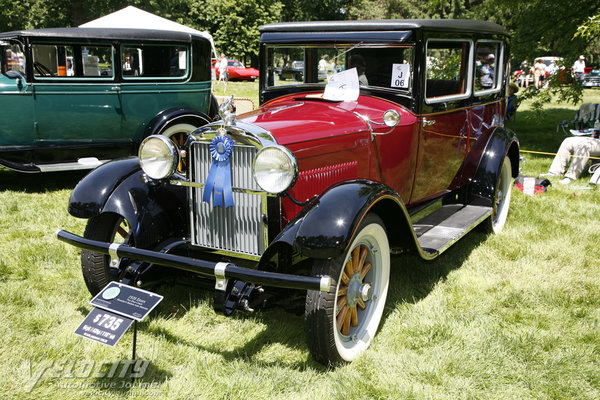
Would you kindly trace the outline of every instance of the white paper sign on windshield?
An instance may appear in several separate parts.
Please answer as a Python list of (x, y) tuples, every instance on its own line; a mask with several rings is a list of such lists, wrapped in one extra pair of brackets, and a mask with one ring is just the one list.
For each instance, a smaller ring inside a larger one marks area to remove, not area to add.
[(395, 88), (408, 89), (409, 85), (410, 64), (393, 64), (392, 69), (391, 87)]
[(356, 68), (352, 68), (332, 75), (328, 77), (328, 81), (326, 85), (323, 98), (327, 100), (338, 101), (346, 101), (348, 102), (357, 100), (359, 96), (359, 81)]

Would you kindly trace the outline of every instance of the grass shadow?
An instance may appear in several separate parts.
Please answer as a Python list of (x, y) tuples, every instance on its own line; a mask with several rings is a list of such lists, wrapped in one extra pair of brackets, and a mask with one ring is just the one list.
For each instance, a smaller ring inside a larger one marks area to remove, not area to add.
[(399, 304), (415, 304), (428, 296), (439, 283), (444, 281), (451, 272), (461, 267), (474, 249), (484, 242), (488, 236), (479, 229), (475, 229), (464, 237), (436, 259), (429, 261), (423, 260), (418, 254), (394, 255), (391, 262), (390, 287), (385, 310), (380, 327)]
[[(224, 362), (234, 363), (240, 360), (254, 362), (255, 356), (268, 346), (275, 343), (287, 348), (306, 351), (307, 347), (304, 336), (303, 317), (276, 306), (270, 306), (266, 309), (250, 313), (238, 310), (234, 312), (230, 318), (232, 320), (244, 320), (250, 318), (257, 324), (264, 327), (261, 331), (228, 351), (218, 344), (204, 345), (192, 340), (187, 340), (162, 327), (143, 322), (140, 326), (148, 334), (154, 335), (174, 344), (187, 346), (221, 356)], [(203, 303), (213, 305), (212, 291), (180, 284), (168, 287), (162, 286), (155, 288), (157, 293), (165, 296), (165, 300), (156, 308), (155, 312), (165, 318), (182, 318), (189, 310), (182, 304), (188, 302), (192, 308), (195, 303)], [(310, 358), (294, 361), (286, 360), (260, 361), (260, 365), (288, 368), (299, 370), (313, 369), (319, 371), (328, 371), (327, 367), (320, 364)], [(212, 315), (206, 318), (213, 318), (216, 316)]]
[[(221, 356), (225, 362), (233, 363), (240, 360), (254, 362), (255, 356), (272, 343), (276, 343), (284, 347), (306, 351), (307, 347), (304, 334), (303, 317), (284, 310), (278, 307), (273, 307), (250, 314), (238, 310), (231, 316), (232, 320), (251, 318), (264, 328), (249, 339), (245, 339), (232, 349), (225, 349), (218, 344), (203, 345), (193, 340), (187, 340), (167, 329), (144, 322), (141, 326), (145, 333), (159, 337), (173, 344), (184, 345)], [(392, 257), (392, 271), (386, 309), (381, 324), (398, 305), (408, 303), (415, 304), (429, 295), (434, 288), (454, 270), (460, 268), (474, 249), (487, 239), (487, 235), (478, 230), (474, 230), (437, 259), (432, 261), (424, 261), (416, 253)], [(156, 287), (156, 291), (166, 297), (154, 312), (165, 318), (182, 318), (189, 310), (183, 304), (189, 303), (194, 308), (194, 303), (203, 302), (212, 304), (212, 291), (183, 285), (167, 286)], [(294, 361), (260, 361), (261, 365), (282, 367), (303, 370), (310, 369), (321, 372), (329, 371), (330, 367), (320, 364), (310, 357)]]
[(57, 172), (35, 173), (22, 173), (5, 169), (0, 169), (0, 191), (11, 191), (27, 193), (42, 193), (50, 191), (69, 189), (73, 189), (75, 186), (89, 171), (69, 171)]
[(557, 127), (563, 120), (572, 121), (575, 115), (574, 109), (566, 108), (549, 108), (543, 111), (527, 110), (521, 111), (517, 111), (516, 119), (511, 124), (507, 124), (507, 127), (514, 131), (519, 139), (521, 149), (546, 152), (556, 152), (561, 143), (565, 137), (564, 132), (559, 128), (557, 133)]

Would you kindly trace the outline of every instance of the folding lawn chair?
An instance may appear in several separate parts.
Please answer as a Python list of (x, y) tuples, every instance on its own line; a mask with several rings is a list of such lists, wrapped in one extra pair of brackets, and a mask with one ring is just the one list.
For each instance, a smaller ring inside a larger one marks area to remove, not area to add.
[[(589, 136), (593, 134), (595, 122), (600, 119), (600, 103), (583, 103), (576, 114), (573, 121), (564, 121), (557, 126), (557, 133), (560, 127), (566, 136)], [(591, 165), (588, 170), (588, 172), (593, 175), (589, 183), (596, 184), (600, 184), (600, 160), (596, 158), (591, 158)]]
[(566, 137), (567, 136), (591, 134), (591, 130), (586, 133), (586, 130), (593, 128), (595, 121), (600, 118), (600, 104), (596, 103), (582, 103), (572, 121), (563, 121), (557, 125), (557, 133), (561, 128)]

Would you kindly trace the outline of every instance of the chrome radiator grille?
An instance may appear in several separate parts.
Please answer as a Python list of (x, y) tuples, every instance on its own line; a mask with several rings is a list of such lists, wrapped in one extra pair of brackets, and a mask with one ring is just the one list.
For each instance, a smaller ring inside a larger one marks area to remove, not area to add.
[[(266, 234), (262, 216), (266, 213), (266, 198), (263, 194), (247, 193), (247, 191), (261, 192), (260, 187), (255, 183), (252, 172), (252, 162), (257, 151), (256, 147), (235, 145), (231, 157), (231, 167), (234, 207), (213, 207), (211, 198), (211, 204), (202, 201), (204, 187), (191, 187), (191, 235), (192, 243), (196, 245), (222, 251), (258, 257), (264, 252)], [(190, 151), (190, 178), (193, 183), (205, 184), (212, 162), (208, 143), (199, 142), (192, 144)]]

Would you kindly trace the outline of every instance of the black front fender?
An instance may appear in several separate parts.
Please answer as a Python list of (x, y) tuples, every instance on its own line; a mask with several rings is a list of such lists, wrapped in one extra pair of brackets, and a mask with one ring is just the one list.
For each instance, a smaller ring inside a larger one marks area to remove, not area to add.
[(402, 228), (406, 229), (406, 234), (411, 230), (407, 211), (400, 197), (395, 192), (385, 185), (368, 181), (353, 181), (334, 186), (325, 192), (308, 206), (290, 222), (272, 243), (271, 246), (279, 247), (285, 243), (304, 257), (325, 259), (337, 257), (347, 249), (354, 237), (356, 229), (366, 214), (371, 211), (376, 212), (385, 220), (394, 219), (394, 226), (388, 227), (388, 235), (392, 230), (394, 235)]
[(120, 184), (134, 173), (141, 171), (138, 158), (136, 157), (130, 157), (130, 158), (112, 161), (102, 165), (92, 171), (87, 175), (77, 184), (72, 193), (70, 198), (68, 210), (71, 215), (80, 218), (90, 218), (100, 214), (103, 210), (109, 198)]
[(184, 187), (169, 185), (165, 185), (148, 182), (136, 158), (107, 163), (97, 168), (81, 180), (75, 188), (71, 196), (69, 204), (69, 211), (71, 215), (81, 218), (92, 218), (103, 213), (113, 213), (121, 216), (127, 220), (131, 228), (134, 242), (138, 247), (150, 248), (166, 238), (175, 237), (183, 237), (187, 229), (186, 211), (187, 207), (186, 201), (187, 193)]

